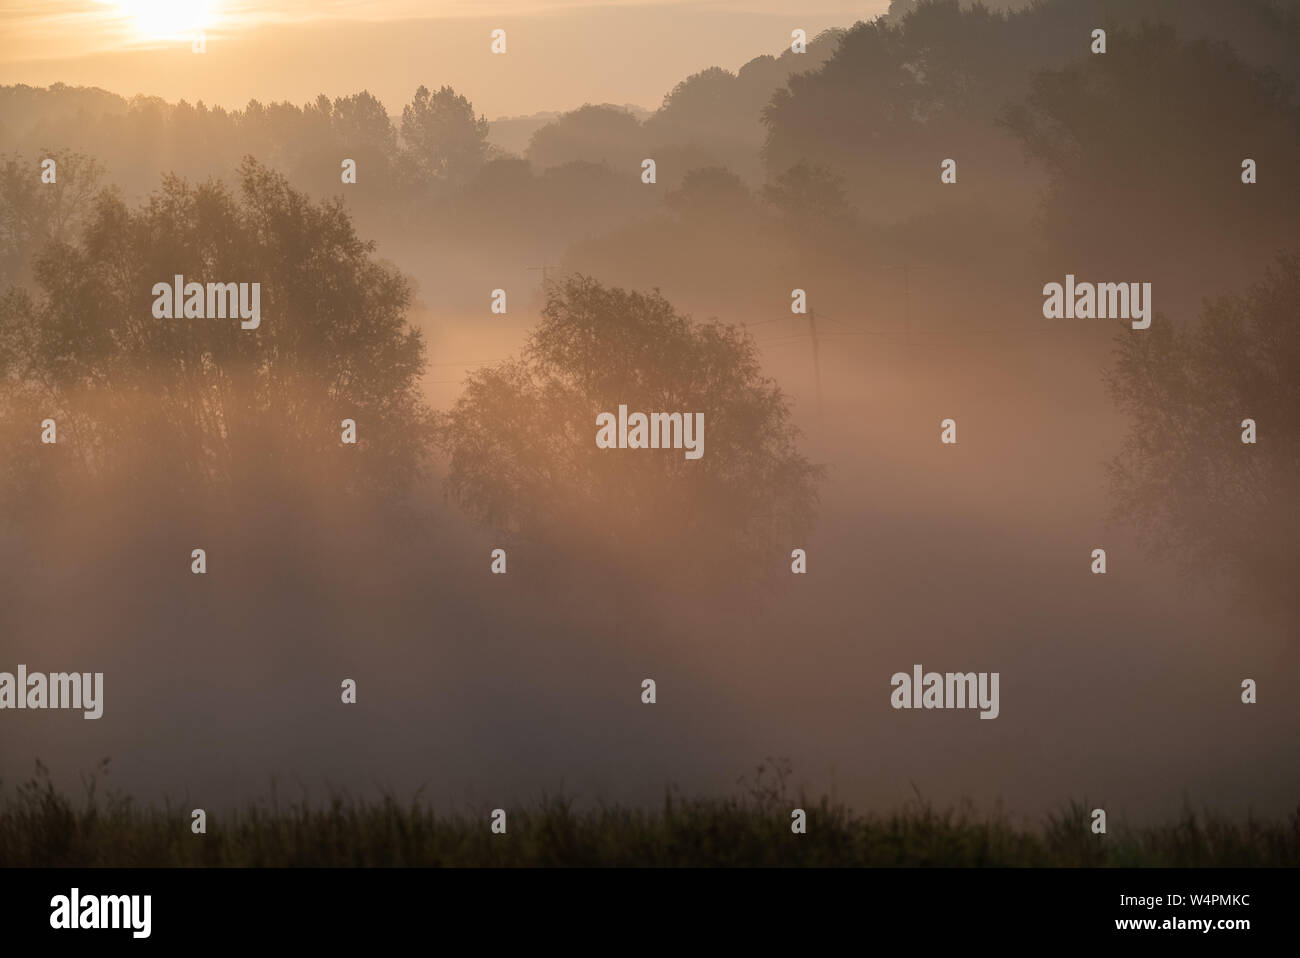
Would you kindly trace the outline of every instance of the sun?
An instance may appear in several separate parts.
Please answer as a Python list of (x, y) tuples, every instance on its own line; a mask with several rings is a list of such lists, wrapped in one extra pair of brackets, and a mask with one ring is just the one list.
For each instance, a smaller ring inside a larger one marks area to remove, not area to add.
[(116, 0), (116, 5), (124, 16), (130, 19), (138, 38), (148, 40), (186, 38), (208, 26), (217, 0)]

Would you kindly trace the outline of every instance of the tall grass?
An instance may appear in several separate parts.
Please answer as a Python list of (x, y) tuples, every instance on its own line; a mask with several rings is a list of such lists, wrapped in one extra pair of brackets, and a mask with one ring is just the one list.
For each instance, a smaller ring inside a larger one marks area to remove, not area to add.
[[(0, 785), (0, 866), (1109, 866), (1279, 866), (1300, 864), (1300, 808), (1280, 821), (1233, 820), (1187, 808), (1176, 822), (1132, 828), (1117, 824), (1103, 837), (1090, 832), (1089, 802), (1075, 800), (1040, 823), (1015, 824), (1001, 811), (981, 815), (969, 804), (940, 810), (919, 795), (888, 814), (859, 813), (829, 798), (787, 795), (788, 765), (764, 763), (734, 798), (684, 798), (670, 787), (660, 808), (652, 810), (604, 804), (578, 810), (573, 798), (555, 794), (508, 812), (508, 835), (495, 835), (489, 829), (489, 812), (438, 814), (417, 795), (405, 804), (388, 795), (365, 801), (334, 792), (324, 803), (261, 801), (231, 813), (209, 815), (206, 834), (192, 834), (189, 807), (140, 807), (120, 792), (99, 789), (108, 762), (83, 779), (84, 795), (77, 803), (54, 788), (47, 769), (38, 762), (34, 777), (12, 790)], [(793, 808), (807, 810), (807, 834), (791, 833)]]

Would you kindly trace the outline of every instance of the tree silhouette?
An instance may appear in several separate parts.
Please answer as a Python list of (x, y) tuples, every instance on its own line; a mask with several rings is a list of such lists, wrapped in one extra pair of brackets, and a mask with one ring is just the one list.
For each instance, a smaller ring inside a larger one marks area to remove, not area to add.
[[(1241, 177), (1243, 157), (1254, 157), (1262, 168), (1292, 170), (1300, 163), (1300, 112), (1292, 90), (1270, 71), (1254, 68), (1225, 44), (1200, 38), (1183, 41), (1171, 26), (1159, 25), (1132, 32), (1111, 28), (1109, 53), (1036, 75), (1026, 100), (1003, 111), (1002, 122), (1019, 135), (1029, 156), (1040, 163), (1051, 179), (1042, 215), (1050, 241), (1076, 264), (1113, 269), (1159, 258), (1176, 259), (1181, 274), (1191, 266), (1225, 278), (1230, 286), (1254, 276), (1257, 264), (1293, 240), (1300, 211), (1300, 193), (1287, 178), (1260, 177), (1260, 182), (1243, 189)], [(1145, 144), (1140, 156), (1126, 145), (1140, 141)], [(1231, 245), (1223, 242), (1225, 234), (1237, 237)]]
[(690, 170), (684, 176), (680, 187), (667, 193), (663, 202), (669, 208), (691, 218), (737, 219), (753, 213), (754, 201), (751, 192), (740, 177), (724, 167), (704, 167)]
[(832, 55), (820, 69), (792, 75), (761, 112), (766, 134), (762, 154), (770, 179), (802, 162), (826, 168), (843, 177), (851, 201), (873, 218), (898, 218), (916, 212), (919, 197), (934, 196), (930, 186), (938, 159), (958, 155), (992, 174), (1018, 179), (1022, 164), (1011, 138), (993, 127), (991, 121), (1009, 97), (1021, 91), (1025, 77), (1025, 48), (1040, 40), (1006, 28), (1003, 18), (980, 7), (964, 11), (954, 2), (925, 3), (899, 28), (882, 19), (858, 24), (839, 39)]
[[(0, 288), (9, 284), (24, 285), (30, 281), (30, 263), (36, 252), (48, 242), (68, 240), (80, 226), (103, 174), (102, 165), (89, 156), (64, 149), (42, 151), (39, 158), (12, 156), (0, 161)], [(46, 158), (54, 159), (56, 176), (54, 183), (42, 183), (40, 161)]]
[(421, 84), (414, 95), (412, 102), (402, 109), (401, 132), (405, 147), (405, 155), (415, 175), (425, 182), (438, 182), (459, 185), (467, 181), (489, 157), (491, 152), (487, 139), (489, 126), (485, 118), (475, 116), (472, 105), (466, 97), (458, 94), (450, 86), (443, 86), (434, 94)]
[(757, 154), (765, 134), (759, 116), (776, 89), (784, 85), (791, 73), (816, 69), (830, 56), (843, 30), (827, 30), (810, 40), (805, 52), (797, 55), (787, 48), (779, 58), (763, 54), (745, 63), (735, 75), (715, 65), (687, 77), (665, 95), (661, 107), (644, 121), (644, 138), (651, 151), (645, 155), (663, 156), (668, 148), (692, 147), (701, 154), (690, 165), (722, 165), (753, 181), (763, 174)]
[[(430, 420), (417, 387), (425, 360), (421, 335), (404, 320), (411, 294), (407, 279), (371, 259), (372, 245), (359, 239), (338, 200), (317, 205), (250, 158), (243, 164), (238, 198), (216, 181), (195, 187), (173, 176), (140, 209), (130, 210), (113, 192), (100, 193), (76, 242), (50, 244), (36, 263), (37, 296), (12, 289), (0, 302), (0, 391), (9, 503), (35, 480), (47, 487), (74, 475), (111, 485), (115, 481), (170, 496), (219, 491), (234, 495), (273, 493), (289, 499), (313, 484), (328, 481), (348, 490), (396, 493), (410, 487), (421, 473)], [(236, 319), (154, 318), (152, 287), (178, 274), (188, 281), (261, 283), (261, 326), (246, 331)], [(58, 474), (38, 468), (40, 421), (48, 417), (58, 422)], [(358, 444), (344, 448), (339, 424), (347, 417), (358, 423)]]
[(612, 168), (623, 171), (639, 169), (640, 160), (647, 155), (641, 125), (637, 118), (625, 109), (616, 106), (586, 104), (580, 108), (566, 113), (535, 131), (531, 136), (526, 157), (538, 168), (549, 168), (576, 161), (607, 164)]
[(765, 201), (774, 208), (800, 232), (826, 228), (828, 226), (845, 226), (855, 213), (847, 198), (841, 179), (829, 170), (802, 162), (789, 168), (763, 187), (762, 195)]
[[(1187, 573), (1230, 572), (1244, 593), (1296, 616), (1300, 609), (1294, 589), (1300, 570), (1300, 391), (1295, 374), (1300, 365), (1300, 258), (1284, 254), (1246, 296), (1221, 298), (1206, 305), (1198, 324), (1182, 329), (1170, 322), (1155, 323), (1142, 335), (1122, 335), (1118, 362), (1108, 384), (1118, 406), (1132, 416), (1132, 428), (1121, 453), (1108, 465), (1117, 518), (1138, 524), (1154, 553), (1175, 556)], [(1257, 423), (1258, 441), (1253, 445), (1241, 442), (1243, 419)]]
[[(822, 471), (798, 453), (787, 401), (775, 383), (763, 377), (753, 341), (732, 326), (696, 323), (678, 314), (662, 295), (610, 288), (578, 275), (550, 286), (541, 324), (533, 332), (521, 358), (473, 373), (455, 406), (438, 420), (438, 441), (450, 456), (448, 492), (472, 514), (501, 533), (553, 543), (588, 542), (605, 554), (628, 558), (630, 553), (693, 568), (726, 558), (741, 566), (761, 554), (776, 564), (811, 523)], [(616, 411), (621, 402), (631, 411), (704, 413), (705, 451), (701, 459), (687, 461), (681, 449), (603, 449), (596, 447), (597, 414)]]

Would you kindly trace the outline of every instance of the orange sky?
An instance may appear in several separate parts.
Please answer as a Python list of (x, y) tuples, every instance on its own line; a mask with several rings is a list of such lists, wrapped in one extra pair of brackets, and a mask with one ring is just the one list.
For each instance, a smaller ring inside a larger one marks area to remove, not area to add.
[[(480, 112), (495, 116), (574, 108), (585, 102), (634, 103), (654, 109), (675, 82), (712, 64), (734, 70), (758, 53), (780, 53), (796, 26), (812, 36), (824, 29), (874, 17), (886, 11), (889, 0), (785, 0), (696, 0), (674, 3), (612, 1), (564, 3), (553, 0), (387, 0), (315, 2), (304, 0), (9, 0), (0, 4), (0, 83), (95, 85), (127, 96), (143, 93), (239, 108), (250, 99), (305, 101), (322, 92), (334, 96), (370, 89), (396, 111), (418, 85), (450, 84), (471, 98)], [(490, 54), (490, 33), (498, 27), (507, 30), (508, 52), (504, 57)], [(191, 53), (189, 39), (199, 23), (204, 27), (208, 47), (202, 57)]]

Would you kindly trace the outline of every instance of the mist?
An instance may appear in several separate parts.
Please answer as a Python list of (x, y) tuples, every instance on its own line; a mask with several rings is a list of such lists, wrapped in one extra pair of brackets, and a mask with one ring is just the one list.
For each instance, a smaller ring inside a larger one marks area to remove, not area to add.
[[(806, 61), (744, 35), (749, 53), (625, 77), (575, 69), (562, 85), (504, 96), (493, 81), (428, 66), (426, 110), (412, 82), (337, 79), (300, 88), (210, 61), (233, 91), (209, 102), (267, 101), (227, 112), (129, 96), (148, 81), (127, 71), (112, 91), (0, 89), (6, 144), (0, 258), (0, 449), (0, 670), (104, 672), (105, 713), (5, 711), (0, 782), (20, 781), (39, 758), (66, 789), (107, 756), (112, 784), (139, 799), (227, 808), (277, 795), (420, 794), (444, 809), (502, 805), (561, 790), (583, 802), (658, 803), (670, 782), (690, 794), (724, 794), (768, 755), (790, 759), (796, 786), (865, 808), (892, 808), (915, 794), (1033, 816), (1085, 797), (1133, 823), (1165, 819), (1189, 803), (1234, 815), (1287, 813), (1300, 788), (1297, 603), (1285, 581), (1296, 560), (1295, 316), (1297, 56), (1270, 37), (1300, 35), (1292, 6), (1248, 3), (1222, 45), (1206, 43), (1203, 3), (1161, 4), (1108, 21), (1108, 53), (1089, 54), (1086, 28), (1106, 5), (1049, 3), (1016, 13), (939, 3), (810, 37)], [(595, 451), (595, 414), (623, 402), (649, 410), (705, 410), (710, 445), (694, 474), (678, 450)], [(205, 277), (263, 283), (262, 329), (211, 318), (148, 322), (152, 281)], [(1151, 282), (1154, 322), (1142, 332), (1123, 319), (1045, 319), (1044, 286), (1070, 275), (1092, 282)], [(891, 708), (891, 674), (999, 672), (1001, 714)], [(493, 143), (479, 103), (499, 112), (553, 111), (515, 152)], [(589, 344), (593, 366), (574, 359), (537, 360), (554, 342)], [(30, 197), (51, 154), (61, 193)], [(741, 487), (772, 512), (726, 508)], [(1246, 416), (1260, 421), (1259, 447), (1237, 442)], [(337, 441), (347, 415), (363, 438), (355, 450)], [(39, 441), (44, 417), (60, 421), (56, 446)], [(656, 353), (659, 320), (682, 336)], [(1259, 704), (1242, 703), (1242, 680), (1258, 681)], [(1168, 396), (1204, 396), (1183, 416)], [(342, 159), (357, 160), (356, 183), (339, 180)], [(751, 423), (764, 440), (726, 443)], [(507, 551), (508, 573), (493, 574), (493, 549)], [(583, 24), (606, 37), (606, 11)]]

